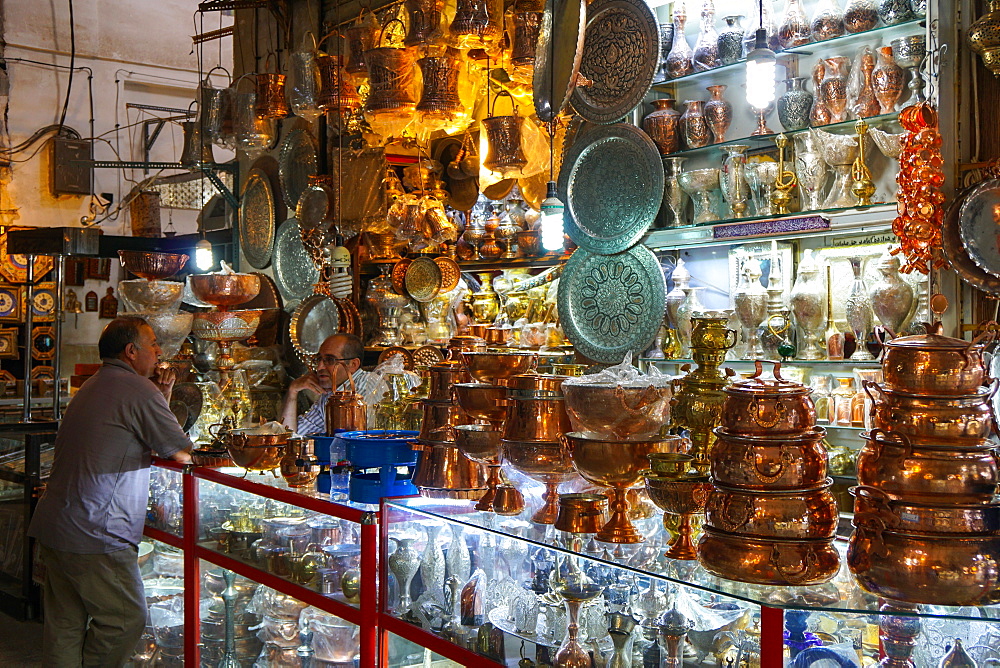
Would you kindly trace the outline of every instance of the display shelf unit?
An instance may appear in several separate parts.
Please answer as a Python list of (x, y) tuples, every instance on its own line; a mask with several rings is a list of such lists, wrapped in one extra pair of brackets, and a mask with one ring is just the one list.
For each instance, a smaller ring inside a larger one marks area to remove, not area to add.
[[(517, 258), (505, 260), (456, 260), (463, 272), (495, 271), (507, 269), (537, 269), (553, 267), (565, 263), (568, 259), (567, 255), (557, 255), (553, 254), (537, 258)], [(394, 265), (405, 258), (397, 258), (385, 260), (375, 260), (363, 263), (361, 267), (362, 272), (368, 275), (373, 275), (379, 272), (380, 267), (387, 265)]]
[[(204, 561), (234, 572), (358, 626), (360, 630), (359, 667), (371, 668), (377, 665), (377, 598), (376, 561), (378, 512), (332, 501), (319, 495), (309, 495), (284, 486), (267, 484), (226, 472), (208, 468), (182, 465), (171, 461), (156, 459), (153, 465), (181, 473), (181, 531), (173, 532), (151, 526), (144, 528), (147, 536), (182, 550), (184, 554), (184, 578), (187, 585), (184, 590), (185, 658), (186, 665), (200, 665), (199, 637), (200, 621), (199, 605), (200, 587), (192, 584), (200, 582), (200, 563)], [(262, 569), (211, 546), (211, 541), (202, 539), (199, 493), (206, 484), (220, 485), (245, 494), (328, 516), (359, 525), (360, 559), (360, 604), (354, 606), (323, 595), (308, 587)]]

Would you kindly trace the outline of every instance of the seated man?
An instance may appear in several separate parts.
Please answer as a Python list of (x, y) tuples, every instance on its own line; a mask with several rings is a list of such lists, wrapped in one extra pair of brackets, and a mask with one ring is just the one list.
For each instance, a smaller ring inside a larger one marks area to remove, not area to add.
[[(320, 347), (317, 357), (319, 363), (317, 370), (303, 375), (290, 384), (283, 404), (282, 422), (286, 427), (303, 435), (321, 434), (326, 432), (325, 417), (325, 406), (334, 388), (338, 391), (349, 391), (351, 387), (349, 376), (353, 379), (355, 389), (362, 397), (366, 404), (370, 405), (380, 399), (385, 387), (380, 374), (361, 370), (361, 359), (365, 348), (361, 341), (355, 334), (339, 333), (327, 338)], [(298, 415), (298, 394), (304, 390), (309, 390), (319, 395), (312, 407), (305, 414)]]

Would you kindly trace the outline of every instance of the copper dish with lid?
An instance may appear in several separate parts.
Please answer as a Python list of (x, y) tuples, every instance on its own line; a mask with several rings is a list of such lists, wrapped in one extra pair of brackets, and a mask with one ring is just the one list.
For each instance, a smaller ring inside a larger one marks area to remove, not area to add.
[(938, 447), (913, 446), (903, 434), (877, 429), (860, 434), (867, 441), (857, 456), (857, 480), (860, 485), (875, 487), (893, 498), (928, 503), (989, 504), (997, 490), (998, 466), (995, 454), (990, 448), (960, 450), (943, 445)]
[(827, 433), (820, 426), (802, 434), (771, 438), (735, 435), (717, 426), (713, 431), (717, 438), (710, 452), (711, 475), (715, 484), (727, 487), (756, 490), (786, 490), (812, 488), (824, 484), (827, 479), (827, 453), (823, 441)]
[(884, 343), (883, 374), (886, 386), (892, 390), (916, 394), (939, 395), (968, 395), (977, 393), (982, 385), (988, 382), (982, 354), (984, 346), (996, 336), (994, 331), (985, 332), (971, 342), (945, 336), (940, 321), (932, 325), (926, 324), (926, 333), (921, 335), (900, 337)]
[(840, 567), (839, 555), (831, 539), (797, 540), (753, 537), (725, 532), (706, 526), (698, 545), (698, 560), (707, 571), (725, 579), (754, 584), (787, 585), (809, 585), (827, 582), (836, 575)]
[(705, 509), (707, 525), (727, 532), (765, 538), (809, 539), (834, 538), (839, 520), (837, 500), (830, 490), (834, 480), (828, 478), (823, 484), (808, 489), (767, 491), (750, 491), (724, 487), (717, 485), (709, 498)]
[(785, 434), (797, 434), (812, 429), (816, 423), (816, 411), (810, 396), (812, 389), (799, 383), (783, 379), (780, 374), (780, 362), (774, 362), (773, 379), (760, 378), (764, 368), (758, 359), (755, 363), (755, 373), (748, 379), (736, 382), (724, 388), (726, 403), (721, 415), (721, 426), (730, 433), (751, 436), (763, 436)]
[(998, 386), (996, 381), (988, 388), (977, 388), (977, 392), (966, 395), (930, 395), (906, 393), (884, 388), (880, 384), (865, 380), (862, 387), (871, 399), (871, 415), (874, 427), (889, 428), (894, 432), (904, 435), (913, 445), (944, 446), (956, 448), (982, 448), (993, 430), (995, 422), (990, 401)]
[(573, 431), (585, 432), (603, 438), (615, 438), (623, 440), (649, 440), (655, 438), (670, 420), (672, 389), (670, 385), (658, 387), (651, 384), (636, 383), (630, 386), (623, 385), (575, 383), (572, 378), (562, 386), (566, 402), (566, 409), (573, 426)]
[(860, 485), (851, 488), (850, 492), (854, 497), (854, 525), (872, 528), (882, 528), (909, 533), (928, 533), (989, 534), (1000, 535), (1000, 503), (978, 504), (958, 504), (949, 502), (933, 504), (913, 501), (905, 499), (895, 500), (884, 492), (874, 487)]
[(850, 539), (847, 554), (847, 564), (862, 589), (878, 596), (911, 603), (956, 606), (980, 606), (1000, 603), (1000, 537), (993, 535), (911, 533), (886, 529), (880, 524), (855, 524), (855, 530)]

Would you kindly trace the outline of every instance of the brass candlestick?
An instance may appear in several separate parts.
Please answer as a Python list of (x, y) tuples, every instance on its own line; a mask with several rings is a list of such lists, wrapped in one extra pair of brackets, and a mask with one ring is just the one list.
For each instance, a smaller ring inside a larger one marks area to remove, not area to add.
[(852, 167), (852, 180), (851, 191), (857, 199), (857, 206), (869, 206), (873, 205), (872, 198), (876, 189), (871, 177), (871, 174), (865, 163), (865, 142), (869, 128), (868, 124), (862, 119), (858, 119), (855, 124), (855, 128), (858, 135), (858, 152)]
[(797, 179), (794, 172), (785, 168), (785, 149), (788, 145), (788, 138), (783, 134), (779, 134), (774, 141), (779, 151), (778, 164), (778, 171), (775, 181), (775, 187), (771, 195), (771, 201), (774, 208), (774, 214), (785, 215), (790, 213), (789, 206), (792, 199), (791, 192), (797, 185)]

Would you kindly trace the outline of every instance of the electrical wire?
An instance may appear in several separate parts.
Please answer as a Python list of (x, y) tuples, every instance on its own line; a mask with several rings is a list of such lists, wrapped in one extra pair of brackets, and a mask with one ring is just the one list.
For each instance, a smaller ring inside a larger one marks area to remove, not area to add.
[(66, 93), (59, 123), (59, 126), (64, 126), (66, 118), (72, 88), (74, 71), (76, 50), (75, 33), (75, 18), (73, 0), (68, 0), (69, 9), (70, 37), (71, 42), (70, 55), (69, 76)]

